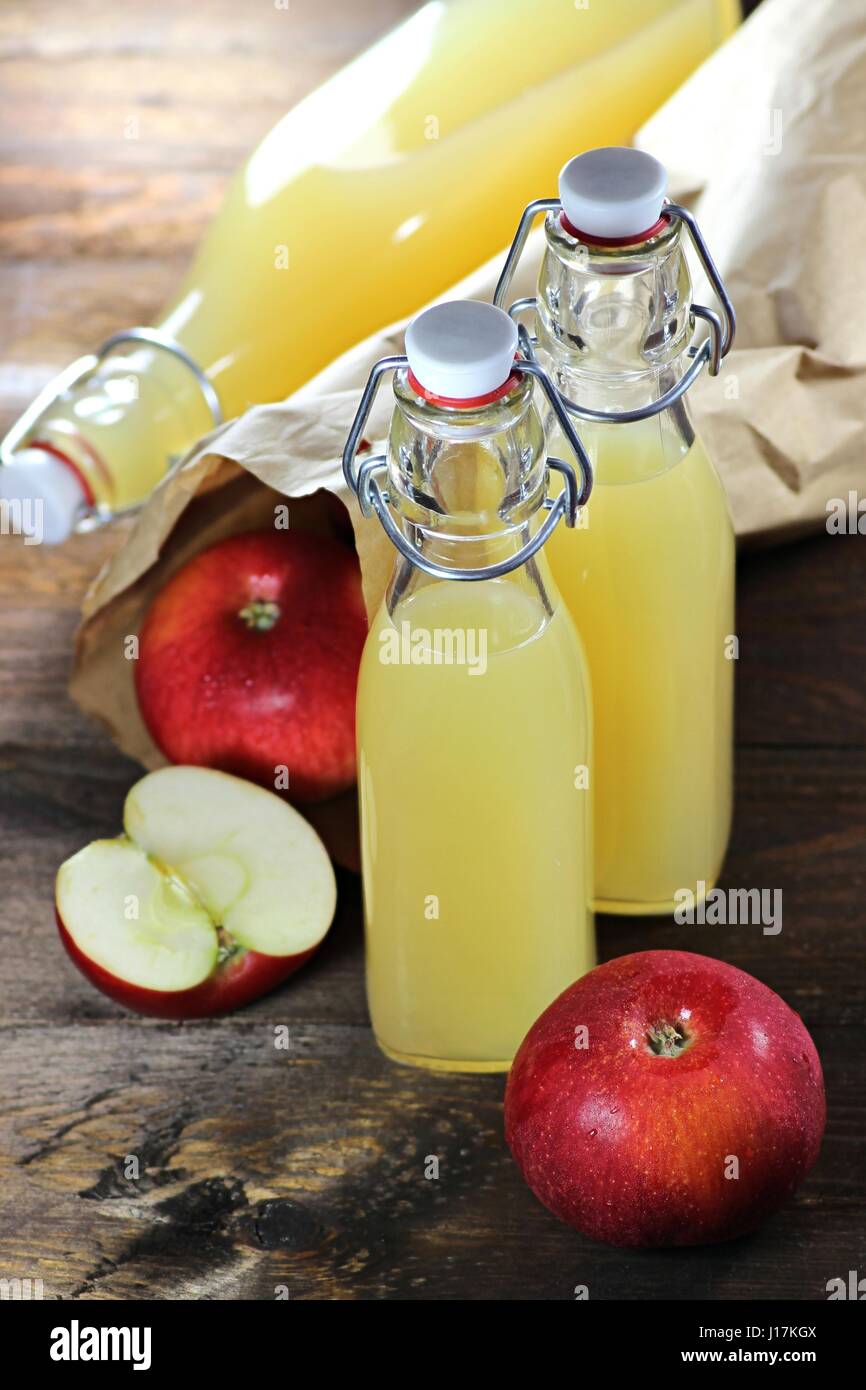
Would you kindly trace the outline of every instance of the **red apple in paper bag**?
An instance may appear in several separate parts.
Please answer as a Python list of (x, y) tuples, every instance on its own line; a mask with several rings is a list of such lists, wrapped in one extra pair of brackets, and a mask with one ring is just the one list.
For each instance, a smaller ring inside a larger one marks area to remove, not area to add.
[(331, 538), (297, 531), (266, 530), (232, 536), (199, 553), (170, 578), (149, 607), (142, 627), (135, 676), (140, 711), (152, 738), (171, 762), (214, 767), (280, 790), (287, 771), (289, 799), (300, 802), (321, 800), (345, 790), (355, 781), (355, 704), (358, 667), (368, 628), (355, 550)]
[(725, 1240), (752, 1230), (791, 1195), (817, 1158), (825, 1121), (824, 1081), (815, 1047), (801, 1019), (773, 991), (743, 971), (721, 961), (686, 952), (663, 950), (633, 953), (595, 968), (560, 995), (533, 1025), (518, 1052), (508, 1080), (505, 1104), (506, 1138), (520, 1170), (533, 1192), (555, 1215), (591, 1238), (623, 1246), (682, 1245)]

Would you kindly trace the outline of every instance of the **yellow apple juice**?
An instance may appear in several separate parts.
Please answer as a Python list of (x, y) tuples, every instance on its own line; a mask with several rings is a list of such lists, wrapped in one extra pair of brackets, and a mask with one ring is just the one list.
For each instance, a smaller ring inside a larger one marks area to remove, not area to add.
[(595, 485), (578, 530), (554, 532), (547, 547), (553, 574), (579, 627), (591, 675), (596, 720), (592, 768), (595, 810), (597, 905), (607, 911), (668, 911), (677, 888), (713, 887), (724, 855), (731, 821), (734, 639), (734, 540), (721, 483), (697, 435), (682, 455), (667, 457), (656, 425), (649, 421), (627, 426), (583, 426), (582, 434), (594, 463)]
[[(489, 1070), (505, 1068), (535, 1017), (572, 981), (594, 965), (590, 883), (588, 796), (582, 782), (589, 737), (587, 700), (575, 677), (583, 662), (572, 623), (558, 602), (550, 615), (538, 596), (507, 577), (478, 583), (431, 583), (389, 610), (385, 602), (372, 628), (362, 663), (358, 695), (359, 771), (367, 941), (367, 989), (377, 1039), (387, 1053), (402, 1060)], [(464, 634), (470, 665), (440, 660), (453, 633)], [(588, 849), (575, 852), (575, 835)]]

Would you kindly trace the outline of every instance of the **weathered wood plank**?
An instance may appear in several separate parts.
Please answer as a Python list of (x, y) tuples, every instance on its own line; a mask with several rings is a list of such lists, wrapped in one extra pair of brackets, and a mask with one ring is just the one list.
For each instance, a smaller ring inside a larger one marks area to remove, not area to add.
[(741, 743), (778, 744), (786, 742), (808, 745), (866, 747), (866, 536), (822, 536), (741, 558), (738, 570), (738, 631), (740, 643), (737, 738)]
[[(270, 1024), (235, 1020), (178, 1027), (124, 1024), (7, 1030), (3, 1037), (8, 1142), (0, 1166), (5, 1202), (0, 1231), (5, 1270), (45, 1280), (46, 1296), (271, 1298), (281, 1284), (296, 1298), (572, 1298), (575, 1284), (588, 1284), (592, 1298), (825, 1297), (826, 1279), (863, 1265), (864, 1239), (857, 1217), (857, 1165), (863, 1158), (863, 1094), (856, 1068), (840, 1060), (827, 1071), (836, 1117), (817, 1169), (791, 1204), (752, 1238), (713, 1250), (636, 1254), (593, 1245), (549, 1217), (525, 1188), (505, 1149), (501, 1128), (502, 1078), (449, 1078), (393, 1067), (378, 1055), (365, 1029), (299, 1025), (290, 1052), (275, 1052)], [(831, 1028), (816, 1035), (824, 1055), (839, 1055)], [(123, 1166), (131, 1156), (140, 1163), (140, 1179), (128, 1181)], [(439, 1179), (424, 1177), (429, 1155), (439, 1159)]]

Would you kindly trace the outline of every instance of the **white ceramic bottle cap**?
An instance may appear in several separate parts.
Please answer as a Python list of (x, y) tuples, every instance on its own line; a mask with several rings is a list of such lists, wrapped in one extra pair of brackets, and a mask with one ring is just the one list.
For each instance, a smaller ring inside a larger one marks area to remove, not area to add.
[(431, 394), (453, 399), (471, 399), (495, 391), (507, 381), (513, 370), (518, 341), (517, 327), (503, 310), (489, 303), (470, 300), (456, 300), (434, 306), (420, 313), (408, 326), (405, 336), (406, 353), (411, 371), (420, 385)]
[(626, 147), (606, 147), (589, 151), (570, 160), (562, 169), (559, 179), (560, 202), (568, 220), (577, 230), (593, 236), (617, 239), (639, 234), (655, 225), (661, 215), (667, 184), (667, 172), (660, 162), (646, 152)]
[(12, 463), (0, 465), (0, 501), (6, 504), (3, 508), (3, 522), (8, 530), (20, 531), (40, 543), (57, 544), (67, 539), (73, 530), (83, 504), (87, 499), (83, 488), (72, 469), (46, 451), (38, 447), (22, 449), (15, 453)]

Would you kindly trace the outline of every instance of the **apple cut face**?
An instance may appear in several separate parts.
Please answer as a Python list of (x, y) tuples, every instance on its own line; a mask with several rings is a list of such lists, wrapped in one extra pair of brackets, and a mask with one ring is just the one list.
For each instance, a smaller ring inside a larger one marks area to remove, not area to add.
[(154, 865), (143, 850), (122, 837), (92, 842), (62, 865), (57, 878), (57, 910), (65, 929), (82, 955), (102, 970), (139, 988), (161, 991), (193, 989), (210, 975), (218, 960), (219, 942), (212, 918), (181, 880)]
[(336, 905), (336, 884), (330, 860), (314, 829), (279, 796), (234, 776), (198, 767), (174, 766), (147, 775), (129, 792), (124, 813), (125, 836), (90, 844), (63, 864), (57, 875), (56, 906), (61, 938), (75, 964), (96, 987), (127, 1007), (160, 1017), (201, 1017), (237, 1008), (271, 989), (295, 971), (317, 947), (331, 925)]
[(297, 811), (274, 794), (232, 775), (198, 767), (173, 766), (149, 774), (131, 789), (124, 807), (125, 834), (154, 860), (172, 869), (190, 887), (211, 918), (241, 946), (264, 955), (282, 957), (308, 952), (318, 944), (331, 924), (336, 904), (336, 885), (330, 860), (316, 833)]

